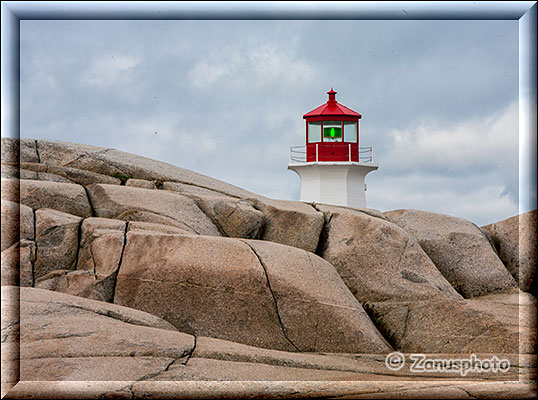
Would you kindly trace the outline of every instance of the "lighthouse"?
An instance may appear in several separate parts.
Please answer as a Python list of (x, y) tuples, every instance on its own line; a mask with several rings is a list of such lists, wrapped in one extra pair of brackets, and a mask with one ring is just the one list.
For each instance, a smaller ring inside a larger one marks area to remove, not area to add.
[(332, 89), (328, 93), (328, 101), (324, 104), (307, 113), (303, 117), (306, 123), (306, 141), (304, 146), (291, 146), (290, 151), (288, 169), (292, 170), (298, 174), (301, 180), (301, 189), (300, 200), (306, 202), (312, 202), (360, 208), (366, 208), (366, 191), (365, 178), (368, 173), (379, 168), (373, 162), (373, 147), (359, 147), (359, 121), (362, 115), (335, 101), (337, 92)]

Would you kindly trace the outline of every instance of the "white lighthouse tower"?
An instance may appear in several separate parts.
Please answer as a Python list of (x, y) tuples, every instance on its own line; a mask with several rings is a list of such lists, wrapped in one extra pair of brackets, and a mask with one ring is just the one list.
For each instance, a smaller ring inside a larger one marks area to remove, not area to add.
[(370, 171), (377, 170), (378, 166), (373, 163), (373, 147), (359, 147), (359, 121), (362, 115), (336, 102), (336, 92), (332, 89), (326, 93), (330, 96), (326, 103), (304, 115), (306, 122), (306, 146), (294, 146), (290, 148), (290, 156), (288, 169), (295, 171), (301, 179), (301, 188), (300, 201), (312, 202), (360, 208), (366, 208), (366, 193), (365, 177)]

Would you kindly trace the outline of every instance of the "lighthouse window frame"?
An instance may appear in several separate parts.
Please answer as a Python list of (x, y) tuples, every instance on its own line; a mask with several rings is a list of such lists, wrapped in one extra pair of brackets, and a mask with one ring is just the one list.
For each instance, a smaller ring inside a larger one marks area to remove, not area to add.
[[(323, 142), (335, 143), (336, 142), (342, 142), (343, 140), (342, 127), (343, 129), (343, 121), (323, 121), (322, 127), (323, 135)], [(340, 130), (336, 131), (336, 136), (331, 137), (326, 129), (330, 129), (328, 128), (336, 128)]]
[(322, 136), (322, 125), (321, 121), (316, 121), (314, 122), (309, 122), (307, 126), (308, 138), (308, 143), (319, 143), (323, 140), (321, 140)]
[(357, 129), (357, 122), (349, 121), (343, 121), (343, 130), (344, 142), (351, 143), (357, 143), (358, 130)]

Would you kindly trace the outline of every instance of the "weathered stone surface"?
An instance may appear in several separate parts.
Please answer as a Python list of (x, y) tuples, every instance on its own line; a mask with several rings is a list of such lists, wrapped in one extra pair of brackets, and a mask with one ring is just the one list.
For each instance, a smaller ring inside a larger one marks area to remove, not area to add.
[[(251, 241), (246, 244), (234, 239), (173, 235), (162, 235), (140, 231), (130, 231), (127, 236), (127, 243), (118, 276), (114, 301), (119, 304), (143, 310), (162, 317), (174, 324), (180, 330), (188, 333), (222, 338), (267, 348), (309, 351), (357, 351), (379, 352), (390, 351), (389, 347), (329, 264), (307, 252), (281, 245)], [(270, 275), (268, 282), (264, 267), (250, 246), (257, 248), (262, 259), (273, 253), (283, 253), (276, 261), (268, 260), (265, 267)], [(298, 282), (289, 275), (302, 280)], [(310, 329), (312, 334), (304, 334)]]
[(35, 210), (42, 208), (49, 208), (75, 215), (82, 217), (90, 217), (92, 213), (85, 190), (82, 186), (74, 184), (52, 182), (33, 180), (2, 179), (2, 199), (10, 200), (15, 202), (19, 202), (19, 190), (20, 192), (20, 203), (28, 206)]
[(34, 264), (34, 277), (37, 279), (56, 269), (61, 269), (74, 270), (76, 267), (76, 260), (78, 248), (78, 240), (79, 230), (82, 219), (76, 216), (55, 210), (49, 209), (40, 209), (36, 211), (36, 243), (37, 249), (36, 256), (36, 260)]
[(2, 164), (2, 173), (1, 175), (2, 179), (18, 179), (35, 180), (39, 180), (38, 172), (17, 167), (17, 166), (5, 164)]
[(131, 187), (135, 187), (149, 189), (157, 189), (156, 185), (152, 182), (147, 180), (130, 178), (126, 181), (125, 186)]
[(174, 219), (158, 214), (152, 212), (136, 210), (128, 210), (118, 215), (117, 219), (130, 222), (137, 222), (151, 224), (156, 224), (162, 226), (168, 226), (173, 229), (179, 229), (190, 233), (191, 234), (197, 234), (194, 229), (185, 224), (186, 223), (179, 222)]
[(81, 238), (77, 269), (89, 271), (94, 271), (96, 275), (103, 275), (107, 276), (117, 270), (122, 252), (127, 222), (96, 217), (84, 219), (81, 228)]
[(117, 150), (79, 144), (47, 140), (38, 140), (38, 146), (41, 162), (80, 169), (110, 176), (120, 175), (131, 178), (165, 182), (169, 181), (190, 184), (236, 197), (246, 198), (251, 197), (262, 197), (232, 185), (174, 165), (123, 152)]
[(514, 278), (519, 282), (519, 286), (522, 290), (531, 292), (536, 295), (538, 291), (535, 277), (536, 273), (537, 253), (537, 211), (534, 210), (529, 212), (516, 216), (483, 227), (481, 228), (487, 232), (492, 236), (495, 246), (501, 259)]
[[(20, 288), (20, 297), (21, 305), (20, 310), (22, 319), (30, 319), (35, 318), (37, 322), (39, 319), (46, 320), (47, 313), (43, 312), (48, 309), (51, 313), (66, 314), (72, 314), (77, 317), (84, 316), (78, 314), (86, 314), (90, 318), (98, 318), (105, 317), (120, 321), (133, 326), (143, 326), (177, 332), (177, 330), (169, 323), (153, 315), (130, 308), (88, 299), (68, 295), (35, 288)], [(1, 288), (6, 291), (6, 296), (11, 296), (17, 288), (9, 288)], [(34, 337), (39, 336), (42, 332), (37, 330), (33, 332), (28, 332)], [(83, 326), (78, 326), (74, 329), (83, 329)], [(21, 306), (24, 301), (25, 307)], [(181, 335), (185, 337), (188, 335)]]
[(6, 163), (13, 164), (19, 164), (19, 162), (39, 162), (34, 139), (25, 139), (1, 138), (1, 139), (1, 160), (2, 164)]
[(265, 217), (263, 213), (257, 210), (247, 201), (224, 196), (213, 196), (197, 195), (193, 197), (198, 205), (206, 215), (210, 217), (225, 236), (241, 238), (248, 238), (255, 239), (259, 238), (263, 230), (265, 222)]
[(19, 311), (20, 305), (20, 301), (19, 294), (21, 289), (16, 286), (2, 286), (1, 291), (1, 319), (2, 323), (1, 336), (1, 344), (10, 343), (17, 343), (19, 338), (20, 328), (20, 315)]
[(1, 286), (19, 286), (19, 259), (20, 253), (18, 243), (5, 250), (1, 254)]
[(348, 207), (342, 206), (328, 205), (313, 203), (314, 208), (321, 211), (321, 208), (326, 207), (330, 207), (335, 212), (339, 211), (342, 213), (348, 213), (355, 214), (358, 212), (368, 215), (372, 217), (376, 217), (390, 222), (388, 218), (380, 211), (375, 209), (365, 208), (358, 208)]
[(8, 179), (12, 178), (17, 179), (37, 179), (37, 173), (35, 172), (20, 168), (17, 165), (3, 164), (1, 166), (1, 179)]
[[(75, 332), (94, 331), (101, 336), (99, 329), (92, 325), (89, 321), (94, 321), (105, 324), (106, 328), (119, 327), (128, 334), (130, 329), (134, 329), (138, 327), (151, 328), (153, 333), (155, 329), (162, 330), (164, 334), (168, 334), (181, 339), (180, 343), (186, 343), (189, 348), (192, 343), (192, 337), (178, 332), (171, 324), (153, 315), (126, 307), (36, 288), (20, 288), (21, 341), (30, 346), (33, 340), (42, 340), (55, 337), (61, 331), (67, 332), (63, 339), (76, 338)], [(97, 355), (109, 355), (104, 348), (100, 350), (90, 347), (92, 340), (87, 340), (88, 347), (81, 346), (77, 348), (63, 350), (64, 354), (72, 356)], [(116, 355), (129, 355), (131, 350), (125, 348), (126, 344), (114, 346), (109, 343), (118, 340), (111, 336), (102, 347), (106, 347)], [(170, 343), (155, 341), (159, 348), (165, 349), (170, 346), (175, 355), (178, 350), (182, 354), (182, 349), (174, 349)], [(13, 291), (19, 289), (14, 287), (2, 287), (2, 293), (10, 296)], [(78, 320), (84, 317), (88, 318), (88, 322), (81, 324), (69, 323), (68, 319)], [(53, 356), (51, 347), (45, 346), (42, 350)], [(48, 318), (58, 320), (58, 324), (46, 324)], [(72, 329), (73, 335), (66, 334)], [(137, 354), (141, 352), (142, 348), (138, 348)], [(44, 329), (38, 329), (41, 324)], [(139, 346), (144, 347), (143, 342)], [(35, 327), (36, 329), (25, 329)], [(61, 322), (62, 318), (66, 321)]]
[(18, 179), (20, 177), (19, 168), (20, 167), (6, 164), (2, 164), (1, 167), (1, 178), (4, 179), (14, 178)]
[(36, 172), (36, 180), (53, 182), (62, 183), (66, 183), (70, 184), (74, 183), (73, 181), (63, 176), (54, 173), (42, 172)]
[(25, 287), (32, 287), (34, 284), (34, 278), (33, 273), (36, 256), (36, 246), (34, 241), (26, 240), (21, 240), (19, 244), (19, 258), (18, 262), (19, 276), (19, 285)]
[(1, 252), (10, 247), (18, 241), (24, 239), (34, 240), (34, 217), (33, 210), (29, 207), (7, 200), (3, 200), (1, 203), (1, 223), (2, 227), (1, 244)]
[[(73, 183), (80, 184), (84, 186), (94, 183), (115, 184), (120, 184), (121, 180), (117, 178), (89, 171), (53, 164), (54, 160), (49, 160), (49, 163), (37, 163), (25, 162), (21, 163), (21, 178), (24, 179), (47, 180), (59, 182)], [(23, 171), (27, 171), (27, 175), (31, 173), (34, 175), (26, 177), (22, 175)]]
[(168, 234), (194, 234), (194, 232), (172, 226), (154, 223), (135, 221), (131, 221), (133, 222), (129, 222), (128, 231), (146, 231), (163, 233)]
[(355, 297), (360, 301), (372, 301), (426, 299), (436, 298), (443, 299), (457, 299), (461, 298), (440, 273), (412, 236), (397, 226), (379, 217), (373, 217), (362, 212), (344, 208), (322, 205), (315, 206), (324, 213), (327, 220), (319, 253), (334, 266)]
[(65, 183), (73, 183), (75, 182), (57, 171), (57, 168), (52, 170), (45, 164), (34, 162), (21, 162), (20, 166), (2, 164), (2, 178), (17, 178), (29, 180), (35, 180)]
[(257, 255), (266, 273), (284, 331), (289, 339), (298, 350), (310, 352), (379, 353), (390, 352), (391, 348), (372, 323), (360, 304), (353, 296), (331, 264), (313, 254), (296, 248), (268, 242), (249, 240), (246, 242)]
[(91, 271), (55, 270), (37, 279), (35, 287), (37, 288), (73, 295), (95, 300), (104, 301), (109, 301), (109, 294), (111, 284), (107, 285), (106, 281), (98, 279)]
[[(522, 371), (531, 369), (536, 358), (529, 359), (510, 354), (503, 354), (502, 358), (508, 358), (512, 365), (508, 375), (482, 374), (467, 376), (466, 379), (480, 379), (481, 383), (460, 379), (455, 383), (453, 374), (418, 374), (409, 372), (407, 368), (388, 374), (384, 364), (384, 355), (347, 354), (335, 355), (291, 353), (257, 348), (206, 337), (199, 337), (195, 344), (193, 337), (174, 331), (173, 327), (157, 317), (131, 309), (52, 292), (29, 288), (21, 290), (21, 385), (28, 381), (40, 381), (38, 386), (18, 385), (8, 398), (44, 397), (48, 398), (73, 397), (76, 393), (97, 398), (117, 397), (174, 398), (187, 396), (200, 398), (209, 396), (232, 397), (264, 393), (269, 396), (291, 396), (303, 393), (316, 398), (329, 396), (379, 398), (386, 394), (390, 399), (397, 395), (410, 398), (440, 396), (452, 398), (459, 397), (460, 390), (478, 398), (489, 398), (493, 395), (504, 397), (531, 398), (535, 390), (526, 378), (516, 384), (497, 380), (517, 381)], [(2, 318), (11, 328), (2, 331), (3, 346), (16, 340), (19, 313), (8, 315), (3, 313)], [(2, 288), (2, 307), (18, 300), (18, 287)], [(426, 354), (432, 357), (454, 357), (453, 354)], [(120, 386), (111, 386), (106, 381), (122, 381)], [(190, 380), (176, 387), (173, 381)], [(492, 355), (477, 353), (479, 358), (484, 359)], [(86, 386), (78, 386), (82, 381), (89, 381)], [(255, 381), (265, 381), (258, 388)], [(207, 382), (217, 380), (237, 382)], [(280, 382), (267, 383), (268, 379)]]
[(81, 228), (81, 236), (77, 267), (78, 271), (71, 271), (66, 269), (54, 271), (41, 277), (38, 281), (37, 287), (102, 301), (112, 301), (114, 294), (115, 280), (122, 253), (126, 228), (126, 222), (101, 218), (88, 218), (83, 221)]
[(142, 310), (164, 318), (183, 332), (232, 340), (262, 347), (295, 350), (283, 333), (264, 271), (257, 258), (248, 245), (236, 239), (189, 235), (170, 235), (131, 230), (127, 235), (127, 242), (117, 280), (114, 303)]
[(104, 220), (100, 218), (89, 218), (84, 221), (82, 225), (82, 233), (79, 260), (77, 268), (93, 275), (85, 279), (81, 277), (81, 287), (84, 280), (87, 285), (82, 291), (74, 292), (73, 294), (105, 301), (112, 301), (114, 294), (116, 276), (120, 265), (124, 244), (127, 227), (127, 222), (111, 220)]
[[(56, 176), (60, 176), (70, 181), (81, 185), (86, 186), (93, 183), (114, 184), (119, 185), (121, 182), (121, 180), (117, 178), (89, 171), (82, 170), (75, 168), (66, 167), (53, 165), (46, 165), (45, 163), (47, 173), (55, 174)], [(40, 178), (43, 173), (39, 173)]]
[[(107, 218), (124, 219), (134, 212), (153, 213), (175, 221), (177, 227), (186, 228), (199, 234), (219, 236), (220, 232), (207, 216), (203, 213), (192, 199), (178, 194), (160, 190), (154, 190), (113, 185), (96, 184), (86, 187), (97, 216)], [(152, 222), (163, 223), (163, 221), (154, 221), (145, 219), (144, 222)]]
[(466, 298), (479, 296), (516, 287), (516, 283), (500, 260), (483, 232), (474, 224), (466, 220), (441, 214), (415, 210), (396, 210), (384, 213), (388, 218), (417, 239), (420, 245), (433, 261), (438, 269), (454, 288)]
[[(162, 189), (176, 192), (181, 193), (187, 195), (217, 196), (225, 196), (225, 195), (217, 191), (205, 188), (191, 184), (176, 182), (164, 182), (162, 188)], [(238, 198), (237, 196), (233, 196), (227, 195), (234, 198)]]
[[(433, 379), (440, 383), (444, 380), (454, 380), (454, 374), (413, 373), (407, 370), (388, 373), (382, 356), (366, 355), (353, 355), (348, 358), (314, 354), (306, 354), (281, 352), (287, 356), (272, 359), (275, 363), (270, 363), (200, 358), (193, 356), (186, 364), (174, 363), (165, 371), (151, 378), (151, 381), (234, 381), (328, 381), (352, 381), (385, 381), (404, 380), (409, 387), (418, 381)], [(458, 376), (462, 384), (468, 379), (514, 380), (518, 381), (517, 367), (512, 367), (514, 371), (506, 373), (489, 373), (473, 374), (462, 379)], [(517, 356), (503, 356), (503, 359), (509, 359), (514, 365), (519, 365)], [(482, 354), (482, 359), (491, 358), (491, 354)], [(432, 358), (439, 358), (438, 354), (426, 355)], [(450, 359), (455, 357), (451, 354), (443, 356)], [(257, 349), (262, 353), (269, 352), (270, 350)], [(456, 355), (468, 359), (468, 354)], [(413, 390), (409, 393), (417, 395)], [(295, 366), (297, 360), (300, 366)], [(380, 398), (375, 395), (371, 398)], [(470, 398), (465, 395), (461, 398)], [(418, 398), (411, 396), (405, 398)], [(399, 392), (395, 390), (394, 395)]]
[[(491, 299), (487, 297), (456, 301), (429, 301), (368, 303), (366, 307), (378, 327), (397, 349), (404, 352), (437, 353), (519, 353), (520, 327), (519, 311), (524, 311), (526, 316), (530, 310), (536, 313), (536, 301), (527, 300), (526, 305), (520, 306), (517, 292), (498, 294), (496, 298)], [(523, 324), (527, 336), (520, 349), (526, 352), (533, 349), (529, 347), (529, 331), (536, 328), (535, 319)]]
[(109, 302), (113, 299), (115, 284), (115, 275), (101, 276), (103, 275), (95, 275), (92, 271), (80, 270), (75, 271), (61, 270), (56, 270), (41, 278), (35, 285), (38, 288), (54, 291), (105, 302)]
[(191, 358), (187, 365), (177, 364), (172, 365), (169, 369), (154, 377), (150, 380), (165, 381), (211, 381), (215, 380), (220, 381), (284, 381), (292, 379), (298, 381), (335, 381), (354, 380), (362, 378), (357, 373), (340, 371), (308, 369), (249, 363), (198, 358)]
[(492, 294), (477, 298), (471, 304), (474, 309), (495, 313), (497, 319), (501, 319), (502, 322), (519, 329), (519, 352), (522, 358), (524, 354), (536, 354), (537, 348), (537, 298), (530, 294), (517, 289), (514, 289), (508, 292)]
[[(161, 372), (172, 362), (176, 360), (180, 361), (189, 355), (194, 347), (194, 337), (175, 331), (173, 327), (157, 317), (138, 311), (118, 306), (39, 289), (22, 288), (20, 303), (20, 334), (21, 380), (48, 380), (91, 379), (112, 380), (140, 378)], [(7, 287), (2, 289), (2, 298), (6, 291), (11, 291), (18, 288)]]
[[(7, 392), (13, 388), (20, 380), (19, 367), (19, 345), (18, 341), (19, 335), (19, 316), (19, 287), (11, 286), (12, 290), (5, 290), (6, 286), (2, 286), (1, 297), (1, 364), (0, 378), (1, 380), (1, 397), (4, 398)], [(4, 272), (2, 269), (2, 282), (4, 279)]]
[(197, 343), (196, 348), (192, 355), (193, 358), (201, 358), (272, 365), (288, 367), (303, 368), (322, 370), (335, 370), (366, 373), (385, 372), (386, 368), (384, 362), (385, 354), (353, 354), (355, 355), (345, 354), (340, 355), (334, 354), (323, 354), (290, 352), (260, 348), (215, 338), (203, 337), (197, 337)]
[(22, 240), (14, 244), (9, 248), (1, 252), (1, 286), (14, 286), (18, 285), (23, 286), (33, 286), (33, 265), (35, 261), (35, 242), (30, 240), (22, 239)]
[(20, 168), (35, 172), (47, 172), (47, 165), (42, 163), (36, 162), (21, 162), (20, 164)]
[(320, 234), (324, 224), (323, 214), (317, 211), (310, 205), (305, 203), (281, 200), (276, 200), (252, 199), (251, 201), (254, 207), (262, 212), (266, 218), (262, 239), (295, 247), (312, 252), (316, 250), (318, 243)]
[[(406, 362), (400, 370), (391, 370), (389, 376), (385, 361), (386, 354), (331, 354), (286, 352), (282, 351), (258, 348), (246, 345), (213, 338), (198, 337), (196, 348), (192, 355), (191, 361), (200, 358), (251, 363), (254, 370), (257, 364), (330, 371), (343, 371), (356, 373), (356, 379), (381, 380), (401, 379), (410, 381), (436, 378), (454, 379), (454, 374), (441, 371), (427, 371), (419, 372), (410, 370), (411, 362)], [(509, 359), (511, 366), (510, 370), (501, 373), (500, 371), (490, 373), (469, 371), (464, 379), (521, 380), (533, 380), (532, 371), (537, 359), (534, 355), (522, 355), (517, 354), (503, 354), (502, 358)], [(428, 358), (469, 358), (470, 354), (441, 353), (425, 354)], [(478, 358), (483, 359), (490, 358), (491, 354), (486, 354), (477, 353)], [(406, 359), (410, 361), (409, 354), (405, 354)]]
[[(69, 167), (78, 160), (89, 156), (93, 154), (107, 151), (106, 148), (76, 143), (51, 140), (37, 140), (37, 146), (40, 157), (40, 161), (45, 164)], [(81, 168), (84, 170), (89, 170), (91, 169)]]
[(22, 359), (20, 362), (21, 380), (38, 381), (111, 381), (142, 380), (165, 371), (168, 365), (175, 361), (171, 357), (130, 357), (122, 356), (98, 357), (86, 356), (82, 357), (52, 357), (32, 359)]

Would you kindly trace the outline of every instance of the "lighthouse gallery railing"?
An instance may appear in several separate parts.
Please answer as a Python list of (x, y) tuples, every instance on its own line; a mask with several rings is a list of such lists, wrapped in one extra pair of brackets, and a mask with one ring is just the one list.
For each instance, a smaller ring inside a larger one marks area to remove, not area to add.
[[(298, 163), (306, 163), (306, 146), (290, 146), (289, 161), (291, 163), (295, 162)], [(373, 163), (373, 147), (372, 146), (368, 147), (359, 147), (359, 162), (366, 162)], [(351, 162), (351, 145), (349, 145), (349, 157), (348, 161)], [(316, 163), (318, 160), (318, 146), (316, 143)]]

